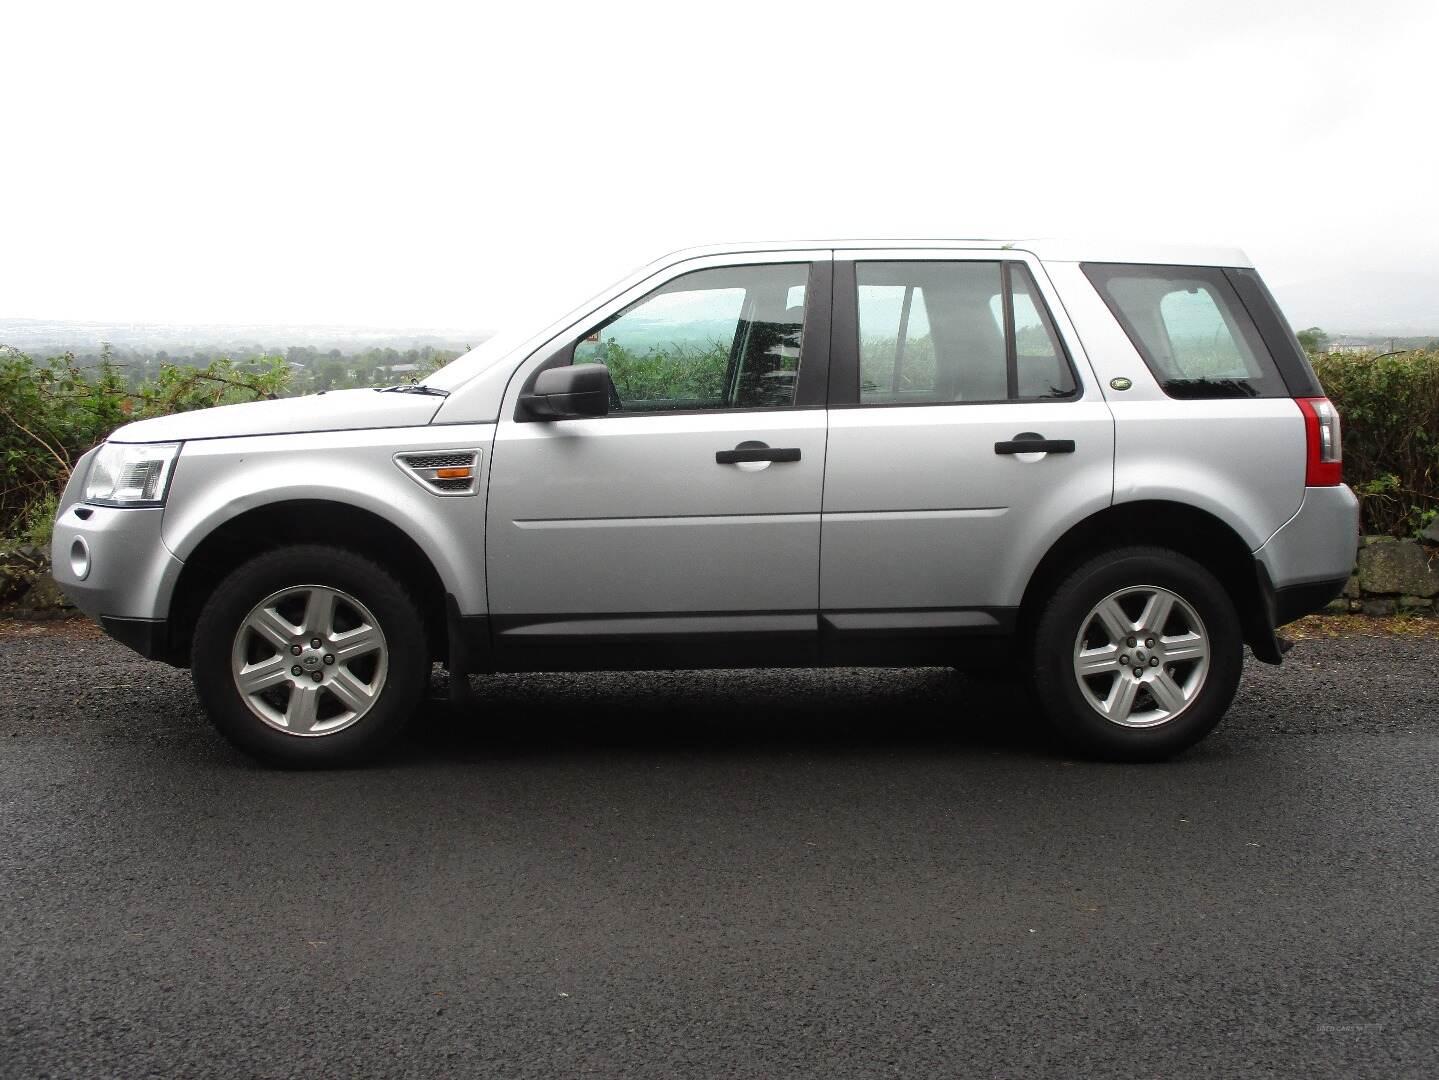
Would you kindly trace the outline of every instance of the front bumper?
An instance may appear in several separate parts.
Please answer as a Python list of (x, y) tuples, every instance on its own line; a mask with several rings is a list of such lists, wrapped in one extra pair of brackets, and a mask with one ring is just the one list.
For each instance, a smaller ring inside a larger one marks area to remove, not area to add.
[(56, 519), (52, 549), (52, 574), (57, 585), (86, 615), (108, 628), (106, 618), (151, 621), (166, 619), (170, 601), (183, 564), (166, 547), (161, 536), (162, 508), (113, 508), (73, 502), (63, 508)]
[(99, 620), (102, 627), (111, 637), (148, 659), (160, 660), (178, 666), (186, 666), (183, 656), (178, 656), (170, 636), (170, 627), (167, 620), (118, 617), (102, 615)]

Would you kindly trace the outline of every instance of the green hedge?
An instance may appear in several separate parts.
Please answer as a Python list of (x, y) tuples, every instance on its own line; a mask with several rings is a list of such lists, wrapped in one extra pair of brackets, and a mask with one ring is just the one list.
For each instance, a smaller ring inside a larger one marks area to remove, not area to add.
[[(55, 498), (76, 458), (120, 425), (134, 419), (214, 405), (278, 396), (290, 388), (291, 369), (278, 357), (240, 364), (221, 359), (204, 367), (169, 365), (140, 385), (127, 385), (123, 371), (111, 362), (82, 368), (70, 356), (38, 361), (0, 345), (0, 538), (22, 537), (45, 544)], [(1439, 508), (1439, 351), (1416, 351), (1383, 357), (1322, 355), (1312, 358), (1322, 383), (1344, 419), (1344, 478), (1361, 494), (1365, 533), (1413, 536), (1433, 521)]]
[(1414, 351), (1379, 357), (1339, 354), (1314, 356), (1314, 366), (1327, 394), (1341, 413), (1343, 428), (1344, 478), (1361, 496), (1364, 533), (1415, 536), (1433, 521), (1439, 508), (1439, 351)]
[(153, 378), (128, 386), (123, 369), (107, 360), (82, 368), (71, 355), (37, 361), (15, 350), (0, 345), (0, 539), (21, 539), (40, 546), (47, 545), (56, 498), (67, 480), (75, 460), (118, 427), (133, 420), (216, 405), (274, 397), (284, 391), (292, 373), (278, 356), (242, 365), (221, 359), (202, 368), (165, 364)]

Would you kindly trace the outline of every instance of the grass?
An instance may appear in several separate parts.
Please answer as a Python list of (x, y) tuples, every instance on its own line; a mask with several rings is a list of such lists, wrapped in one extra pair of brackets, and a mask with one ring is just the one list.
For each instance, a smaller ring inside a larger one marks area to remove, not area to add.
[(1279, 632), (1282, 636), (1295, 640), (1316, 640), (1355, 636), (1426, 638), (1439, 638), (1439, 618), (1410, 614), (1399, 614), (1377, 617), (1360, 614), (1324, 614), (1306, 616), (1281, 628)]

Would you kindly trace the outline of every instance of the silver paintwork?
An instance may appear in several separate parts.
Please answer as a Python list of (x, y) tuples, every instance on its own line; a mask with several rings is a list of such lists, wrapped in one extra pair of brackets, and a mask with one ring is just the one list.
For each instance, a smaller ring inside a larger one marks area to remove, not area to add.
[[(163, 542), (164, 509), (160, 508), (115, 508), (71, 502), (56, 518), (52, 543), (52, 575), (58, 587), (84, 614), (97, 621), (103, 615), (137, 618), (163, 618), (169, 610), (170, 597), (183, 565)], [(89, 571), (81, 578), (69, 555), (77, 538), (84, 541), (90, 552)]]
[(1276, 531), (1255, 554), (1265, 567), (1276, 587), (1331, 580), (1350, 573), (1356, 560), (1358, 541), (1357, 523), (1359, 511), (1358, 499), (1348, 485), (1305, 488), (1302, 505), (1294, 516)]
[[(1253, 552), (1298, 509), (1304, 493), (1305, 443), (1303, 414), (1291, 398), (1251, 399), (1177, 400), (1166, 395), (1076, 262), (1051, 262), (1045, 265), (1077, 333), (1083, 340), (1100, 389), (1112, 413), (1115, 427), (1114, 502), (1171, 501), (1201, 508), (1228, 524)], [(1120, 392), (1109, 387), (1113, 379), (1129, 379), (1131, 386)]]
[(487, 611), (484, 565), (484, 493), (489, 472), (482, 469), (476, 498), (442, 498), (418, 485), (392, 461), (397, 452), (423, 452), (460, 446), (488, 449), (494, 434), (492, 425), (429, 426), (424, 427), (298, 434), (209, 440), (185, 444), (176, 465), (163, 526), (164, 543), (182, 561), (218, 526), (251, 508), (293, 500), (331, 501), (372, 512), (405, 532), (427, 556), (447, 591), (455, 595), (463, 613)]
[(1303, 498), (1305, 475), (1305, 438), (1302, 414), (1290, 398), (1197, 400), (1127, 401), (1111, 399), (1109, 405), (1114, 417), (1115, 439), (1114, 502), (1119, 503), (1154, 499), (1187, 504), (1206, 511), (1230, 525), (1252, 552), (1297, 511)]
[[(821, 602), (823, 609), (1017, 606), (1033, 570), (1050, 546), (1071, 526), (1110, 505), (1114, 425), (1102, 400), (1037, 404), (953, 405), (854, 408), (831, 411), (822, 533)], [(1077, 443), (1074, 454), (996, 455), (993, 445), (1026, 430)]]
[[(1166, 397), (1079, 268), (1079, 258), (1248, 265), (1241, 252), (1069, 246), (1052, 241), (953, 240), (740, 244), (681, 252), (644, 268), (544, 328), (485, 345), (425, 381), (451, 391), (448, 398), (356, 391), (195, 412), (128, 425), (114, 436), (122, 440), (184, 441), (164, 511), (94, 507), (88, 521), (74, 514), (88, 458), (78, 464), (56, 524), (56, 579), (87, 613), (163, 619), (183, 562), (216, 527), (249, 509), (287, 500), (333, 501), (372, 511), (414, 538), (465, 615), (738, 613), (1015, 605), (1040, 559), (1070, 526), (1113, 503), (1160, 499), (1201, 507), (1231, 526), (1263, 561), (1276, 585), (1341, 576), (1352, 566), (1356, 505), (1346, 488), (1304, 490), (1304, 422), (1292, 400), (1177, 402)], [(677, 275), (712, 266), (832, 258), (1015, 258), (1028, 264), (1078, 369), (1083, 395), (1073, 402), (695, 413), (520, 424), (512, 419), (520, 385), (560, 344)], [(481, 451), (475, 498), (441, 498), (395, 465), (396, 455), (456, 447)], [(751, 439), (803, 449), (801, 461), (756, 468), (715, 465), (713, 453)], [(1074, 455), (994, 455), (991, 444), (1026, 430), (1077, 442)], [(83, 581), (69, 569), (68, 549), (79, 536), (91, 551), (91, 569)]]
[[(501, 419), (494, 445), (487, 532), (490, 611), (493, 616), (606, 613), (814, 611), (818, 598), (820, 512), (825, 450), (825, 410), (815, 409), (595, 418), (540, 424)], [(801, 460), (750, 470), (715, 463), (715, 453), (748, 440), (801, 449)]]
[[(76, 461), (59, 502), (51, 548), (52, 576), (60, 590), (85, 614), (97, 622), (102, 614), (139, 618), (163, 618), (169, 609), (170, 596), (183, 565), (161, 542), (162, 509), (93, 507), (81, 503), (88, 468), (99, 448), (95, 447)], [(80, 575), (70, 556), (76, 541), (82, 541), (91, 554), (87, 573)], [(79, 507), (87, 516), (74, 512)]]
[(1108, 721), (1125, 727), (1148, 728), (1169, 722), (1182, 713), (1200, 694), (1209, 670), (1211, 647), (1205, 626), (1193, 607), (1178, 594), (1160, 586), (1144, 585), (1117, 590), (1095, 605), (1082, 623), (1073, 648), (1072, 671), (1084, 701)]
[(435, 396), (388, 392), (366, 388), (332, 391), (300, 397), (236, 404), (151, 418), (125, 425), (111, 436), (111, 442), (169, 442), (277, 434), (423, 426), (433, 418), (443, 399)]
[[(380, 698), (388, 673), (388, 646), (378, 621), (360, 601), (342, 590), (320, 585), (298, 585), (271, 593), (252, 608), (237, 630), (231, 652), (231, 669), (236, 689), (247, 708), (267, 726), (294, 736), (315, 737), (338, 733), (361, 719)], [(304, 602), (300, 622), (291, 622), (280, 608)], [(337, 610), (351, 615), (343, 631), (336, 628)], [(370, 671), (361, 674), (351, 666), (362, 660)]]
[[(831, 410), (824, 490), (820, 602), (823, 609), (1017, 607), (1033, 570), (1053, 543), (1076, 523), (1108, 506), (1112, 496), (1114, 425), (1080, 342), (1038, 260), (1023, 251), (874, 249), (836, 252), (836, 259), (1013, 260), (1027, 264), (1074, 362), (1082, 394), (1077, 400), (1029, 403), (870, 406)], [(1024, 431), (1076, 442), (1074, 454), (996, 455), (993, 446)]]
[[(563, 329), (514, 371), (501, 409), (492, 458), (487, 537), (490, 613), (495, 616), (596, 613), (813, 611), (818, 601), (820, 509), (825, 467), (826, 411), (820, 408), (631, 415), (541, 423), (514, 420), (519, 391), (532, 371), (561, 345), (674, 276), (715, 265), (813, 261), (816, 252), (772, 251), (683, 261), (611, 298), (589, 317)], [(752, 440), (802, 451), (800, 461), (719, 466), (714, 454)]]

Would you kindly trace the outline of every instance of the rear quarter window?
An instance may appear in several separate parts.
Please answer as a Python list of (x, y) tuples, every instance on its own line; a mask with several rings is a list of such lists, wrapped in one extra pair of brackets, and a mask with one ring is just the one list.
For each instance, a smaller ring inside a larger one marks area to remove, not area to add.
[(1174, 398), (1280, 397), (1290, 393), (1258, 328), (1222, 267), (1085, 263), (1081, 267), (1136, 348), (1165, 393)]

